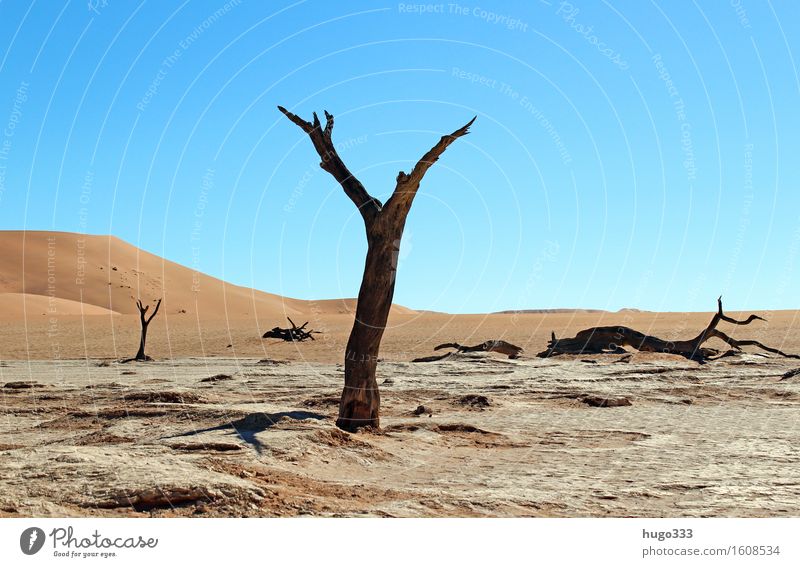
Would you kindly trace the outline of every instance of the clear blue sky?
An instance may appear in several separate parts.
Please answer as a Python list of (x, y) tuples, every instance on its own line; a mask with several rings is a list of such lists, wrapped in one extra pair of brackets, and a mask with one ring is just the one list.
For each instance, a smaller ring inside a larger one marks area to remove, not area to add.
[(344, 160), (375, 196), (386, 199), (399, 169), (407, 170), (443, 134), (478, 116), (470, 135), (453, 144), (424, 180), (407, 225), (395, 301), (414, 308), (458, 312), (561, 307), (711, 310), (721, 292), (729, 309), (799, 308), (800, 285), (800, 111), (800, 9), (796, 2), (713, 1), (497, 2), (428, 4), (434, 11), (415, 14), (412, 4), (387, 2), (125, 1), (85, 0), (66, 2), (0, 0), (0, 227), (7, 229), (47, 229), (115, 235), (152, 252), (235, 283), (301, 298), (355, 297), (360, 281), (366, 244), (359, 215), (332, 178), (321, 170), (309, 139), (275, 109), (279, 103), (307, 118), (325, 108), (336, 116), (335, 137)]

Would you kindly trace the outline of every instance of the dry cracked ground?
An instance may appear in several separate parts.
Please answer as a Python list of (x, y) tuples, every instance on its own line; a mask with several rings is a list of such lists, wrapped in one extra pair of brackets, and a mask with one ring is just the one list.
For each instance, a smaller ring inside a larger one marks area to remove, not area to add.
[(379, 369), (383, 403), (382, 430), (348, 434), (333, 426), (343, 377), (342, 366), (247, 359), (187, 359), (124, 365), (109, 361), (5, 362), (0, 367), (0, 516), (759, 516), (800, 516), (800, 377), (781, 378), (798, 365), (778, 359), (747, 354), (701, 366), (681, 359), (636, 355), (626, 363), (615, 357), (504, 360), (493, 356), (461, 356), (434, 364), (384, 363)]

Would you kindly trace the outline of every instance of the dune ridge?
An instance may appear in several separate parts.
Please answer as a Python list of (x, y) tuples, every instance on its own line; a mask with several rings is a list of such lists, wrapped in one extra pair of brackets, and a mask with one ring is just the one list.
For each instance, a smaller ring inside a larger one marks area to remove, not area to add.
[[(16, 319), (26, 316), (41, 315), (49, 309), (59, 315), (92, 315), (136, 314), (135, 298), (141, 297), (145, 302), (164, 297), (164, 308), (174, 313), (193, 315), (200, 319), (276, 318), (314, 313), (327, 314), (346, 314), (354, 312), (356, 299), (301, 300), (235, 285), (142, 250), (116, 237), (47, 231), (0, 231), (0, 247), (4, 251), (0, 259), (0, 312), (4, 319)], [(415, 311), (401, 306), (394, 306), (395, 312), (407, 314)]]

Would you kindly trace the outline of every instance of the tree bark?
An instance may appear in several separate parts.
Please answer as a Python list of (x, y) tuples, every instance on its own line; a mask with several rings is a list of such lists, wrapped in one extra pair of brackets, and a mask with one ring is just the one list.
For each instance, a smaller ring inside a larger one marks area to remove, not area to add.
[(311, 123), (279, 106), (279, 110), (290, 120), (308, 134), (321, 160), (320, 167), (334, 177), (359, 210), (364, 221), (368, 244), (363, 278), (359, 292), (354, 323), (345, 351), (345, 380), (336, 425), (345, 431), (356, 431), (359, 427), (380, 427), (380, 398), (376, 378), (377, 364), (381, 339), (385, 330), (393, 299), (398, 255), (406, 219), (421, 181), (426, 172), (452, 142), (467, 133), (475, 118), (452, 134), (443, 136), (420, 160), (409, 174), (398, 172), (394, 191), (385, 205), (370, 195), (358, 179), (354, 177), (339, 157), (331, 138), (335, 118), (325, 111), (326, 123), (324, 130), (315, 112)]
[(148, 358), (145, 354), (145, 348), (147, 332), (147, 323), (142, 323), (139, 351), (138, 349), (137, 353), (134, 358), (137, 360), (147, 360)]
[(358, 297), (354, 324), (347, 344), (345, 356), (345, 383), (342, 393), (337, 426), (344, 430), (351, 431), (368, 426), (379, 427), (380, 396), (376, 378), (376, 374), (380, 343), (386, 327), (394, 293), (396, 261), (397, 254), (395, 246), (374, 234), (367, 234), (369, 242), (363, 277)]

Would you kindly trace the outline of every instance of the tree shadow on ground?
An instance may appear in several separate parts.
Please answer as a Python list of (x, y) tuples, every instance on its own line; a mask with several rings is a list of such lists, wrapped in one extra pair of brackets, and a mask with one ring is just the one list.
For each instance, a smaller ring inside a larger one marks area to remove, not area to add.
[(261, 412), (249, 414), (242, 418), (211, 427), (165, 437), (161, 439), (193, 436), (204, 433), (231, 429), (242, 440), (253, 447), (260, 455), (263, 451), (263, 444), (257, 439), (256, 435), (274, 426), (284, 419), (302, 421), (310, 419), (319, 420), (328, 419), (328, 416), (308, 411), (297, 410), (293, 411), (270, 413)]

